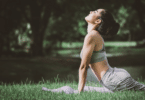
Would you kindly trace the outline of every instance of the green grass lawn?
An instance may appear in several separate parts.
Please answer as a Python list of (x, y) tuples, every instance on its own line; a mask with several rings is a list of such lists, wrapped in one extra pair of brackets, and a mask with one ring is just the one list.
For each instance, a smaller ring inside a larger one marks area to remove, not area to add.
[[(77, 84), (74, 80), (74, 82), (65, 81), (61, 82), (59, 82), (59, 78), (54, 78), (54, 82), (53, 80), (52, 82), (43, 80), (36, 84), (34, 84), (30, 82), (26, 84), (27, 83), (15, 84), (15, 83), (12, 85), (6, 84), (0, 85), (0, 100), (145, 100), (145, 96), (143, 91), (127, 91), (111, 93), (107, 93), (91, 92), (84, 92), (80, 94), (66, 94), (62, 92), (63, 93), (55, 93), (48, 91), (42, 91), (42, 87), (46, 87), (50, 89), (54, 89), (59, 88), (66, 85), (71, 87), (76, 90), (77, 90), (78, 86), (78, 82)], [(87, 83), (86, 86), (95, 86), (96, 84), (91, 83)], [(101, 85), (97, 84), (98, 87)]]

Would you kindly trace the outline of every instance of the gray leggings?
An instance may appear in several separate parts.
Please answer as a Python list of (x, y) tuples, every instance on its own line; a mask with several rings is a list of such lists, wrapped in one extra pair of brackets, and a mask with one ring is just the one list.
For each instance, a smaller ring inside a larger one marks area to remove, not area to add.
[[(84, 86), (84, 91), (88, 91), (89, 93), (89, 91), (93, 92), (93, 91), (105, 93), (112, 93), (116, 91), (131, 90), (141, 90), (145, 91), (145, 85), (138, 82), (134, 80), (126, 70), (119, 68), (114, 68), (110, 67), (106, 72), (102, 78), (101, 81), (98, 82), (104, 87), (96, 87), (88, 86)], [(78, 90), (74, 90), (74, 89), (68, 86), (64, 86), (56, 89), (48, 89), (44, 87), (42, 87), (42, 90), (46, 91), (57, 92), (63, 92), (67, 94), (71, 94), (73, 93), (77, 94), (78, 92)]]
[[(69, 86), (64, 86), (56, 89), (49, 89), (45, 87), (42, 87), (42, 90), (45, 91), (49, 91), (59, 93), (65, 92), (63, 93), (67, 94), (74, 94), (72, 93), (77, 94), (79, 93), (78, 90), (75, 90)], [(88, 86), (84, 86), (84, 90), (82, 91), (87, 92), (85, 91), (92, 92), (97, 92), (108, 93), (106, 92), (110, 93), (114, 93), (108, 89), (104, 87), (96, 87)]]
[(102, 78), (100, 82), (100, 84), (112, 91), (114, 92), (116, 91), (131, 90), (136, 90), (134, 91), (138, 90), (142, 90), (145, 91), (145, 85), (138, 82), (134, 80), (128, 72), (124, 69), (120, 68), (116, 68), (116, 67), (114, 68), (110, 67), (107, 71)]

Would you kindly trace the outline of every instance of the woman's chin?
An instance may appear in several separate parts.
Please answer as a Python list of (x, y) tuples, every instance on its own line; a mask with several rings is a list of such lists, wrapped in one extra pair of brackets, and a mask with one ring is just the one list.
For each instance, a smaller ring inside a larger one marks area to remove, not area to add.
[(85, 17), (86, 22), (88, 22), (88, 16)]
[(86, 16), (85, 19), (86, 21)]

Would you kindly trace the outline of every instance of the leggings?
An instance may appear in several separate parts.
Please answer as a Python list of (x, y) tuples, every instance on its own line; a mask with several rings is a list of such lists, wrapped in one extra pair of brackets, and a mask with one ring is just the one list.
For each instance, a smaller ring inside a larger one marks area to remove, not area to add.
[[(74, 90), (74, 89), (68, 86), (64, 86), (56, 89), (47, 89), (46, 87), (42, 87), (43, 92), (44, 91), (48, 91), (60, 93), (64, 92), (66, 94), (74, 94), (72, 93), (76, 94), (79, 93), (78, 90)], [(84, 90), (82, 91), (86, 92), (84, 91), (93, 92), (97, 91), (95, 92), (108, 93), (106, 92), (110, 93), (114, 93), (108, 89), (104, 87), (96, 87), (88, 86), (84, 86)]]
[(121, 68), (118, 68), (114, 67), (116, 68), (109, 67), (109, 68), (103, 76), (100, 82), (100, 84), (107, 88), (113, 92), (118, 91), (130, 90), (134, 90), (136, 91), (138, 90), (141, 91), (139, 90), (143, 91), (141, 90), (145, 91), (145, 85), (138, 82), (134, 80), (131, 76), (126, 70)]
[[(83, 91), (93, 92), (97, 91), (95, 92), (108, 93), (112, 93), (116, 91), (132, 90), (138, 90), (145, 91), (145, 85), (138, 82), (134, 80), (126, 70), (120, 68), (116, 68), (115, 66), (115, 68), (109, 67), (109, 68), (106, 72), (99, 83), (104, 87), (98, 87), (86, 86), (85, 84)], [(67, 94), (72, 94), (72, 93), (76, 94), (79, 93), (78, 90), (74, 90), (74, 89), (68, 86), (64, 86), (56, 89), (49, 89), (45, 87), (42, 87), (43, 92), (44, 91), (48, 91), (60, 93), (63, 92)]]

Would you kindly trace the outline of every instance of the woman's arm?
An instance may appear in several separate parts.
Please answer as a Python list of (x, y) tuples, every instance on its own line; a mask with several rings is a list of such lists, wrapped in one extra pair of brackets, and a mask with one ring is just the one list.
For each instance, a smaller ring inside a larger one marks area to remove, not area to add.
[(82, 92), (86, 81), (87, 73), (87, 66), (86, 68), (80, 69), (79, 70), (79, 79), (78, 90), (80, 94), (81, 90)]
[(88, 66), (90, 62), (92, 54), (93, 51), (95, 46), (94, 35), (92, 34), (87, 34), (84, 41), (83, 50), (82, 58), (81, 63), (79, 70), (79, 81), (78, 88), (79, 94), (83, 89), (86, 81), (87, 73)]

